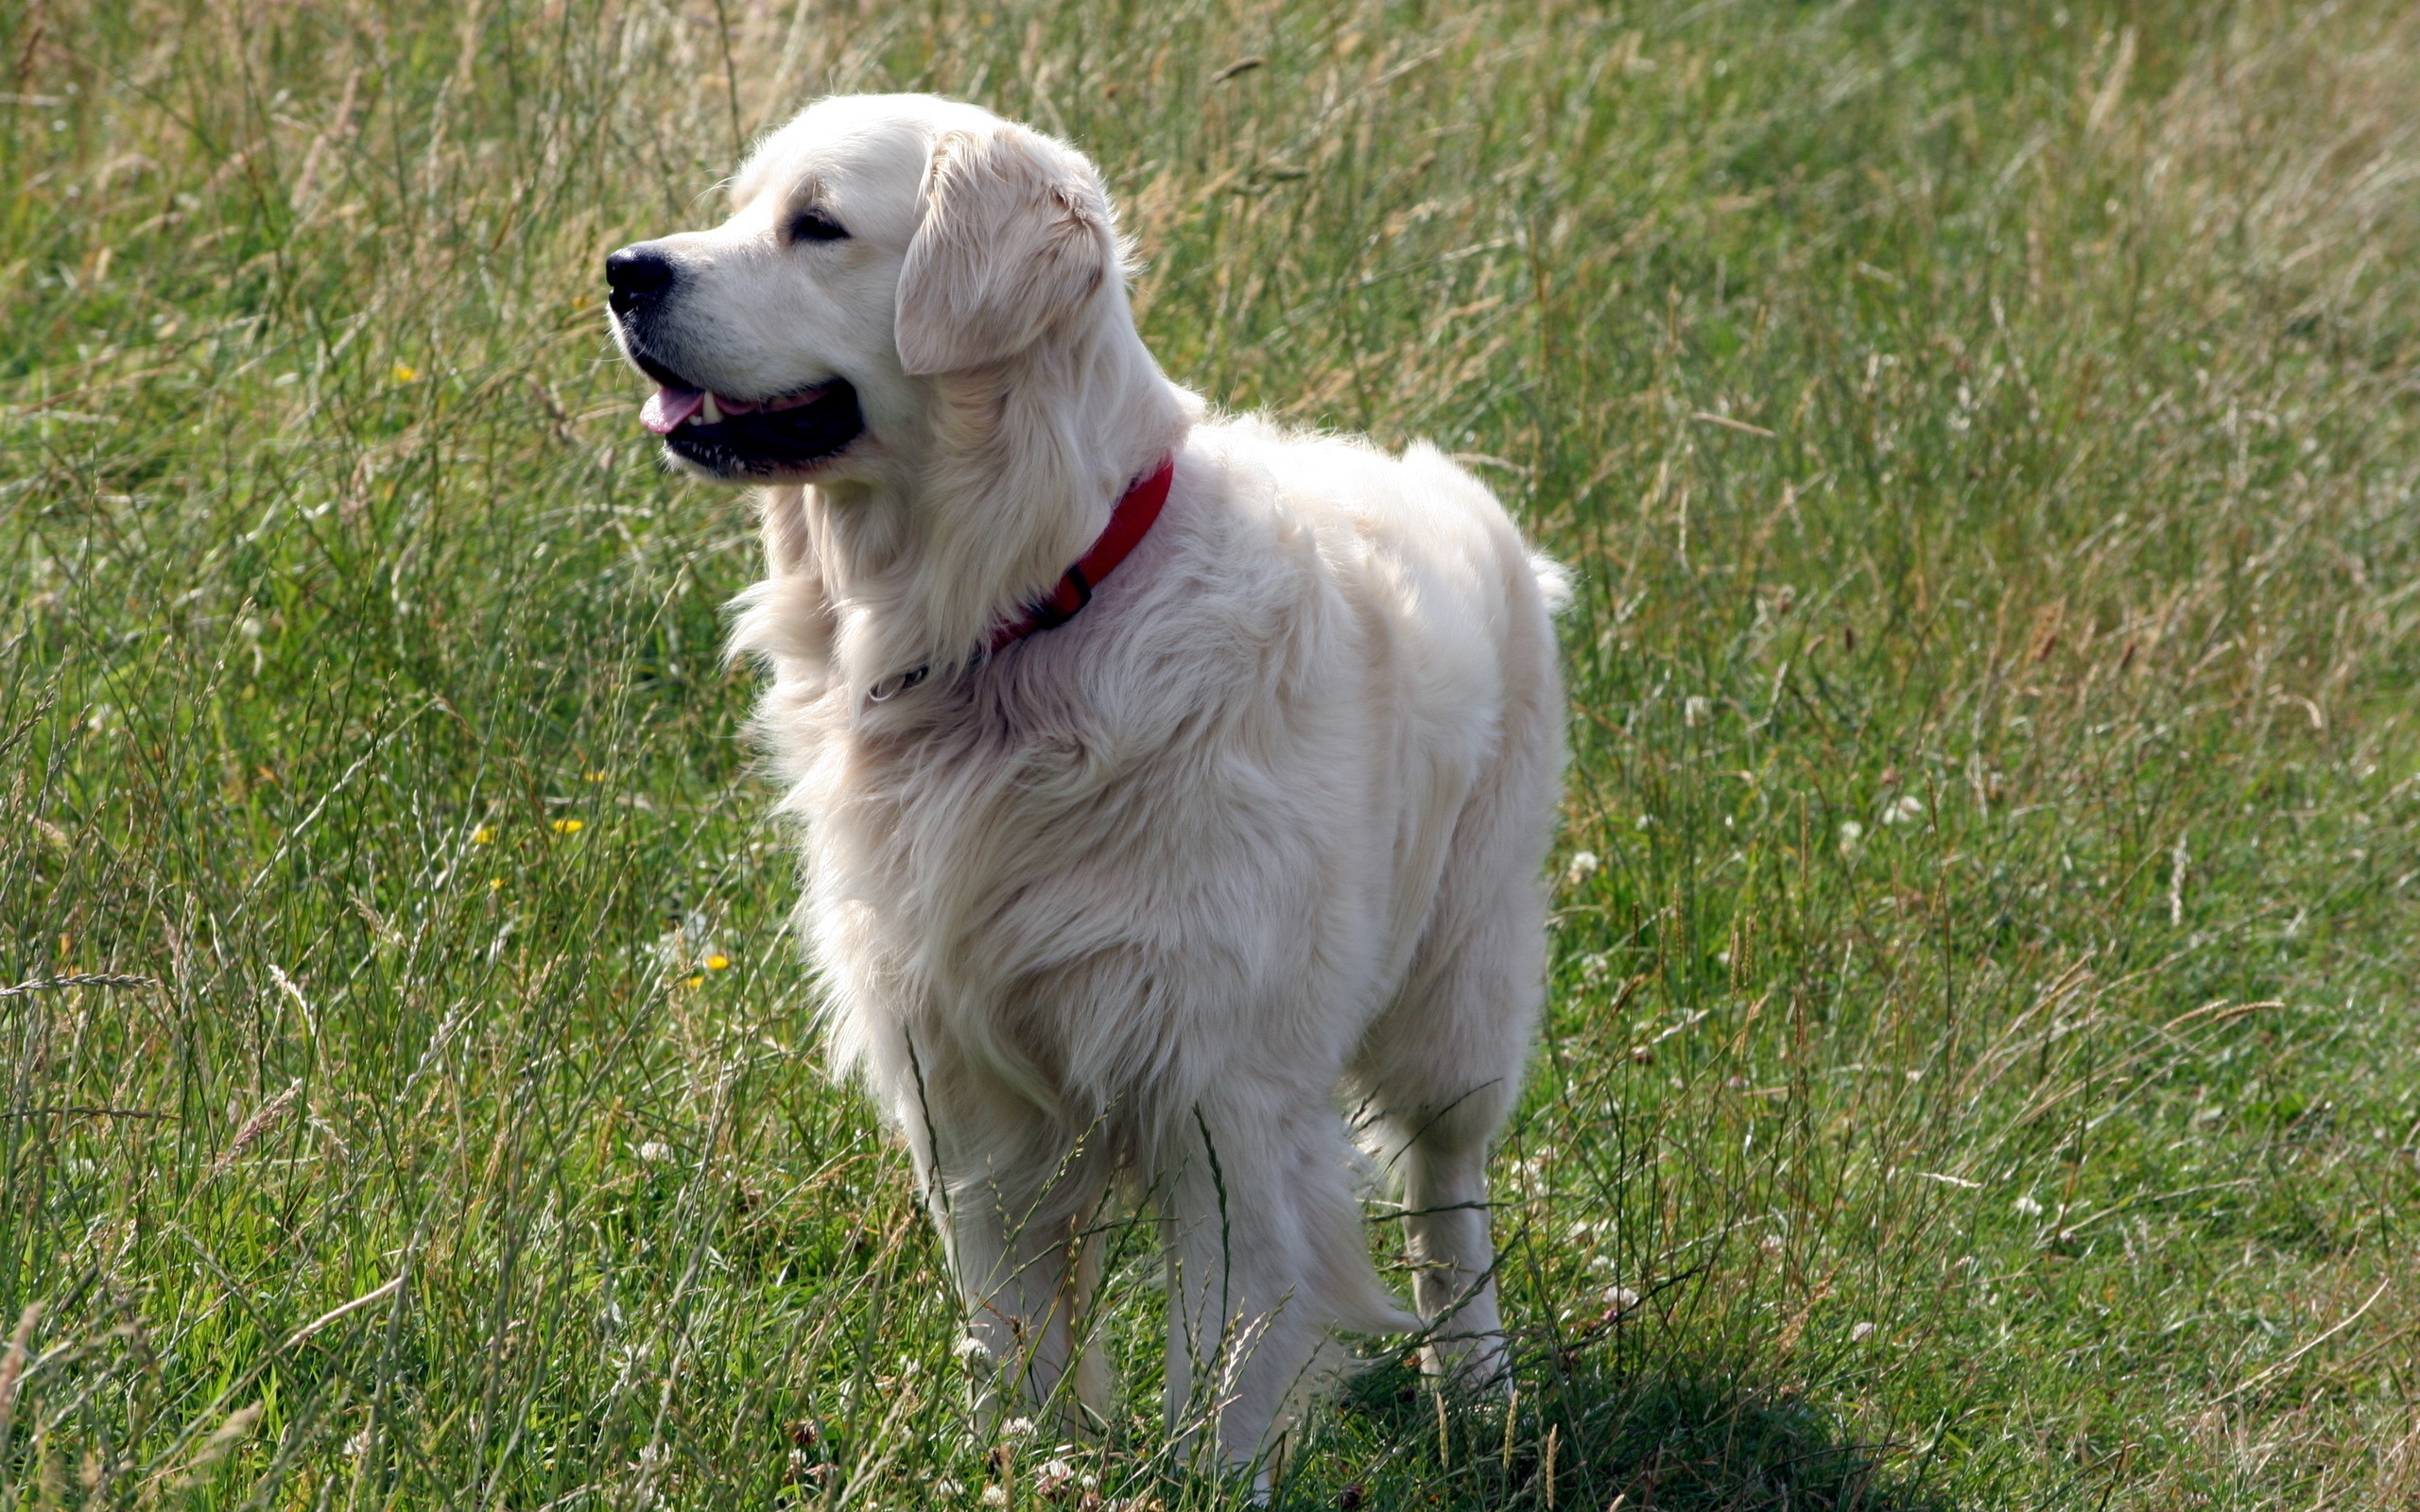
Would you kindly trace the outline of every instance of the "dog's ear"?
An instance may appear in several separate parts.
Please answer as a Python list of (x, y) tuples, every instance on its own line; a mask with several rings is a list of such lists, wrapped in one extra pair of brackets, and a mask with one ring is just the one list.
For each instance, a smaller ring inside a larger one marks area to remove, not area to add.
[(937, 144), (925, 176), (923, 220), (907, 252), (896, 296), (895, 335), (903, 367), (909, 375), (956, 371), (1001, 360), (1025, 350), (1056, 321), (1087, 301), (1111, 273), (1114, 242), (1109, 206), (1096, 179), (1074, 155), (1020, 128), (1008, 127), (988, 134), (952, 133)]

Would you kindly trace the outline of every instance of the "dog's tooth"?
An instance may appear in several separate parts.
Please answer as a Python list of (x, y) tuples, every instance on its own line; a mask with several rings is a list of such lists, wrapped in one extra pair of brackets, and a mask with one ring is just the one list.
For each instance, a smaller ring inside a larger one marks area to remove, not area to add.
[(710, 424), (720, 423), (722, 417), (716, 397), (712, 392), (708, 391), (704, 394), (700, 414), (704, 423)]

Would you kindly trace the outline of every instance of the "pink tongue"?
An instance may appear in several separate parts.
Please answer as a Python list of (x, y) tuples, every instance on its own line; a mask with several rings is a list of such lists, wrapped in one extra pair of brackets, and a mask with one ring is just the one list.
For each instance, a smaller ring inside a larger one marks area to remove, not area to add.
[(644, 427), (658, 435), (670, 434), (701, 407), (706, 398), (704, 391), (668, 386), (665, 386), (646, 402), (640, 417)]

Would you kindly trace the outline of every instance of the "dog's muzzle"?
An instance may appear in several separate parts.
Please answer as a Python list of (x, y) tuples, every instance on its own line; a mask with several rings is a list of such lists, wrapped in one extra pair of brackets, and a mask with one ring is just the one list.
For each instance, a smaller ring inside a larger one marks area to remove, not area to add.
[(655, 243), (639, 243), (615, 250), (605, 259), (608, 301), (621, 343), (631, 363), (661, 386), (641, 409), (642, 424), (664, 439), (666, 449), (701, 471), (728, 479), (776, 479), (799, 474), (845, 450), (866, 428), (854, 387), (838, 375), (777, 393), (750, 397), (721, 394), (686, 376), (682, 362), (661, 351), (665, 312), (681, 284), (681, 266)]

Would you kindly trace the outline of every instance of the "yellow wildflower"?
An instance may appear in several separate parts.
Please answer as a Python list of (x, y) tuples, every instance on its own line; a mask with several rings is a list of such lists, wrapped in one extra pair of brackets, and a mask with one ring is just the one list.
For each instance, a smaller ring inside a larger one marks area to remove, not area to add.
[(731, 964), (727, 955), (717, 953), (707, 957), (704, 964), (709, 971), (719, 971), (727, 969)]
[(475, 829), (471, 838), (473, 844), (482, 846), (492, 844), (495, 837), (495, 832), (492, 826), (481, 825)]
[(575, 817), (554, 819), (551, 826), (554, 833), (566, 835), (579, 833), (584, 827), (584, 820)]
[(398, 362), (391, 367), (390, 375), (397, 384), (408, 384), (416, 381), (420, 374), (416, 368), (408, 364)]

